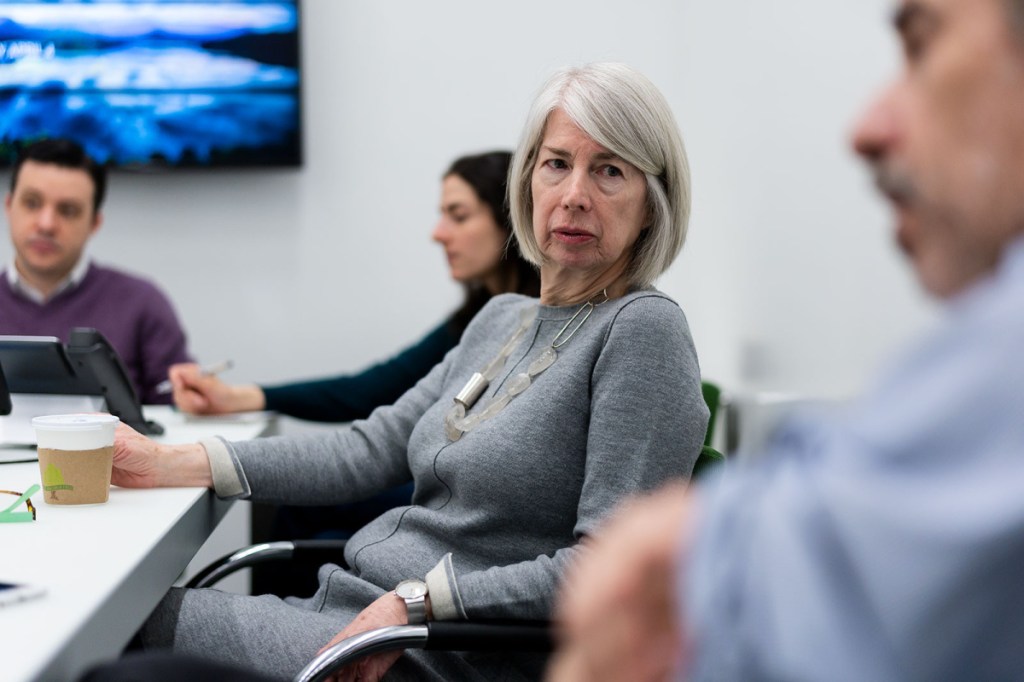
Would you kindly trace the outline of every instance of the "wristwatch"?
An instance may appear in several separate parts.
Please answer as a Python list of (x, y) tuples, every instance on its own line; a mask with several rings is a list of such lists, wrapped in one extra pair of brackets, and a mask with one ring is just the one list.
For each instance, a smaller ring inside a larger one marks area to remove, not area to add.
[(409, 624), (422, 624), (426, 622), (426, 598), (428, 594), (428, 589), (426, 583), (417, 579), (408, 579), (401, 582), (397, 585), (394, 591), (396, 595), (405, 601), (407, 608)]

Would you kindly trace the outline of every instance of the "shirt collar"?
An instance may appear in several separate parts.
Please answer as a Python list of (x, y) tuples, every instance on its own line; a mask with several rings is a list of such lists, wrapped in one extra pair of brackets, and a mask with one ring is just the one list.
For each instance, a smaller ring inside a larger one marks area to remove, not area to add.
[(91, 263), (90, 259), (83, 257), (76, 264), (66, 279), (61, 282), (48, 297), (25, 280), (18, 271), (15, 262), (11, 261), (7, 270), (7, 278), (12, 290), (38, 304), (42, 304), (68, 289), (78, 286), (86, 275)]

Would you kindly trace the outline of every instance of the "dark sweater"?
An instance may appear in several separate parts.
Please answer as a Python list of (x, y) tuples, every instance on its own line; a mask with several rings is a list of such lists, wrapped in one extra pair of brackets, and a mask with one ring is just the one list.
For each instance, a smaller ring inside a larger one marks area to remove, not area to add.
[(266, 401), (266, 409), (311, 421), (332, 422), (350, 421), (367, 417), (378, 406), (392, 404), (443, 359), (446, 353), (458, 343), (459, 338), (446, 321), (431, 331), (421, 340), (392, 357), (355, 374), (262, 388)]
[(45, 303), (39, 304), (12, 290), (5, 271), (0, 274), (0, 335), (56, 336), (66, 343), (73, 327), (93, 327), (104, 335), (122, 358), (141, 401), (145, 404), (169, 403), (171, 396), (158, 394), (154, 388), (165, 379), (170, 365), (190, 360), (186, 350), (186, 338), (170, 303), (164, 294), (148, 281), (111, 269), (92, 264), (79, 284), (61, 292)]

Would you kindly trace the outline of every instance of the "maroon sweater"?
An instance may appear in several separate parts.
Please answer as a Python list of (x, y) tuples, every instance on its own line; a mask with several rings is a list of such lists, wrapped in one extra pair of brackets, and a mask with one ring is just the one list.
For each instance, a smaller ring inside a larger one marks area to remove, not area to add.
[(154, 388), (166, 378), (170, 364), (189, 361), (185, 336), (169, 300), (152, 284), (142, 279), (92, 264), (81, 282), (40, 305), (12, 290), (5, 271), (0, 274), (0, 335), (55, 336), (67, 342), (72, 327), (93, 327), (105, 336), (124, 361), (142, 404), (170, 403), (170, 395), (159, 395)]

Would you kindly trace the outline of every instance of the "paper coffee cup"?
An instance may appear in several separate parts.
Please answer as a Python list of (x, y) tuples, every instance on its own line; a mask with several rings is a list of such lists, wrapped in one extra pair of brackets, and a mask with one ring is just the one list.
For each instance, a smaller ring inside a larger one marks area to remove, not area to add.
[(40, 471), (45, 503), (57, 505), (95, 504), (107, 502), (109, 496), (115, 429), (119, 418), (106, 414), (73, 414), (35, 417), (31, 420), (36, 433)]

